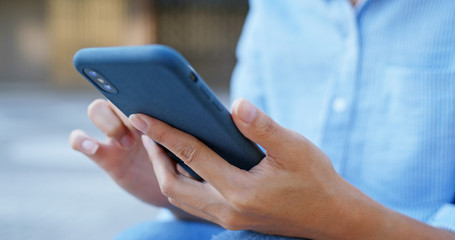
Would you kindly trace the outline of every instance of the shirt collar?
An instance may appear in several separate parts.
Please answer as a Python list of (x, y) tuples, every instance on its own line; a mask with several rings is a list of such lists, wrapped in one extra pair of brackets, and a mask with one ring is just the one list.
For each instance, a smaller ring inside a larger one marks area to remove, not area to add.
[(354, 6), (355, 10), (358, 11), (361, 9), (368, 0), (357, 0), (356, 4)]

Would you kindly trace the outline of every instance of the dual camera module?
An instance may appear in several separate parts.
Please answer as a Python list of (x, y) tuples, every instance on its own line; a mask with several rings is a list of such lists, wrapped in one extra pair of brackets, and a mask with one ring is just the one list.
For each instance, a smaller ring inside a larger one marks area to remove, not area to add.
[(85, 74), (91, 79), (93, 83), (94, 83), (101, 89), (106, 92), (114, 94), (118, 94), (118, 90), (98, 72), (92, 69), (91, 69), (85, 68), (87, 69), (84, 69)]

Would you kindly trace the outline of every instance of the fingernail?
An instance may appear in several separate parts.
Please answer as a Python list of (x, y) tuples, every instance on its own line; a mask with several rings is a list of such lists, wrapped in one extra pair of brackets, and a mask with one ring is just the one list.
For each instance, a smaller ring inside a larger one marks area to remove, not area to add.
[(153, 140), (148, 137), (149, 136), (143, 135), (141, 136), (144, 147), (149, 151), (152, 150), (152, 145), (154, 144)]
[(131, 137), (131, 136), (127, 134), (128, 135), (123, 136), (120, 140), (121, 145), (125, 148), (129, 148), (133, 145), (134, 141), (133, 137)]
[(236, 104), (235, 109), (236, 114), (238, 115), (240, 120), (247, 124), (250, 124), (255, 118), (257, 114), (257, 110), (255, 106), (246, 100), (242, 99), (243, 100), (239, 100)]
[(144, 133), (147, 132), (148, 128), (148, 126), (147, 124), (142, 118), (135, 114), (131, 115), (130, 115), (129, 119), (133, 126), (140, 131)]
[(98, 143), (92, 140), (87, 139), (82, 142), (82, 150), (85, 154), (90, 155), (94, 155), (99, 147)]

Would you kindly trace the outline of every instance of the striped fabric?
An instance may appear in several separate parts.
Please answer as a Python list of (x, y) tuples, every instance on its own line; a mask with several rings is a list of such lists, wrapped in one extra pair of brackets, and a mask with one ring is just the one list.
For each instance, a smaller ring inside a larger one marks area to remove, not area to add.
[(407, 215), (435, 226), (455, 231), (455, 113), (455, 0), (404, 0), (396, 1), (368, 0), (356, 10), (347, 0), (321, 0), (317, 1), (287, 0), (250, 0), (251, 7), (237, 52), (238, 64), (233, 74), (232, 89), (232, 98), (245, 97), (263, 109), (281, 124), (299, 132), (314, 142), (328, 154), (338, 172), (351, 183), (382, 204)]

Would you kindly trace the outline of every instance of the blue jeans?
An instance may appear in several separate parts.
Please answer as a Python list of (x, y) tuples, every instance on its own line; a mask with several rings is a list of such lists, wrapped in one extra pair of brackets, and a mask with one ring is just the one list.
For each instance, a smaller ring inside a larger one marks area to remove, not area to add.
[(185, 221), (173, 220), (168, 220), (166, 221), (152, 221), (139, 224), (123, 232), (114, 238), (114, 240), (237, 240), (241, 239), (250, 240), (281, 240), (298, 239), (296, 238), (290, 238), (277, 236), (267, 235), (249, 231), (229, 231), (215, 225), (207, 223)]

